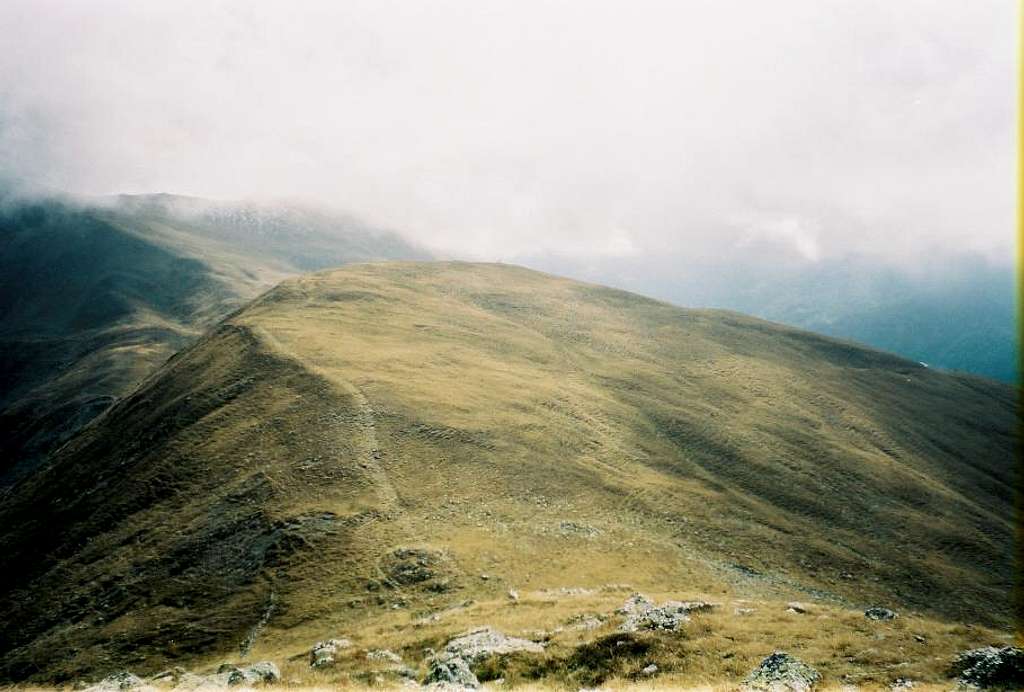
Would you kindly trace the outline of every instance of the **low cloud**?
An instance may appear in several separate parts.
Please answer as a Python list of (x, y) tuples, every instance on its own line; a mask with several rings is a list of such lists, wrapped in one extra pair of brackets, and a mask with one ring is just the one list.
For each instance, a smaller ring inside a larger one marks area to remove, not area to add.
[(866, 252), (914, 263), (935, 249), (957, 248), (1008, 261), (1012, 254), (1015, 195), (1013, 180), (1016, 7), (1011, 3), (964, 3), (951, 0), (788, 0), (781, 2), (503, 2), (351, 0), (344, 2), (173, 2), (6, 0), (0, 7), (0, 175), (85, 194), (164, 191), (219, 198), (296, 197), (320, 201), (405, 232), (444, 252), (490, 259), (533, 253), (592, 255), (717, 254), (755, 239), (786, 245), (807, 261)]
[(789, 248), (802, 258), (810, 262), (816, 262), (821, 259), (822, 253), (818, 238), (819, 229), (816, 223), (795, 216), (757, 217), (746, 215), (738, 218), (737, 223), (740, 229), (740, 236), (736, 245), (740, 248), (746, 248), (759, 241), (768, 241), (778, 243)]

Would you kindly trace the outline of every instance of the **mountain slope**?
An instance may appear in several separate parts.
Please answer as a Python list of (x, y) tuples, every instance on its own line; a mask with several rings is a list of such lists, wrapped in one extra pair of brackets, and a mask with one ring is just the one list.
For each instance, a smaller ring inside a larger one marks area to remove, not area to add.
[(897, 357), (731, 313), (683, 309), (630, 294), (503, 265), (392, 263), (356, 266), (285, 281), (167, 363), (141, 387), (60, 449), (48, 466), (7, 491), (0, 506), (0, 548), (7, 561), (0, 579), (0, 675), (7, 679), (55, 679), (127, 666), (152, 671), (172, 660), (196, 661), (257, 642), (262, 651), (295, 651), (326, 633), (365, 631), (400, 608), (410, 629), (415, 619), (472, 600), (503, 598), (507, 589), (576, 589), (624, 582), (654, 592), (730, 595), (797, 594), (846, 605), (880, 602), (954, 620), (1009, 627), (1011, 611), (1015, 414), (1014, 389), (991, 381), (938, 373)]
[(854, 255), (810, 261), (796, 258), (762, 243), (730, 248), (727, 254), (713, 257), (687, 254), (639, 255), (582, 261), (547, 255), (523, 257), (518, 263), (545, 271), (622, 288), (683, 305), (729, 309), (838, 338), (852, 340), (939, 368), (967, 372), (1013, 384), (1018, 382), (1018, 344), (1016, 309), (1016, 271), (1013, 262), (993, 262), (965, 252), (929, 253), (910, 265), (892, 264), (883, 257)]
[(164, 195), (121, 197), (92, 205), (53, 200), (5, 205), (0, 212), (0, 460), (0, 485), (27, 471), (181, 348), (219, 320), (283, 278), (311, 269), (382, 258), (418, 258), (423, 254), (395, 236), (361, 226), (353, 220), (303, 208), (222, 203)]

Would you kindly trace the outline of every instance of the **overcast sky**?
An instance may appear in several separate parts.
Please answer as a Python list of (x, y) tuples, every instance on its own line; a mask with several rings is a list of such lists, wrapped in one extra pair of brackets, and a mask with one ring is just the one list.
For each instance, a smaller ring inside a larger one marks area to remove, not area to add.
[(182, 2), (4, 0), (0, 5), (0, 174), (85, 194), (164, 191), (222, 198), (296, 197), (319, 200), (404, 232), (434, 247), (492, 260), (545, 252), (601, 257), (683, 253), (720, 255), (758, 243), (769, 243), (810, 262), (857, 250), (907, 260), (942, 249), (976, 251), (1009, 261), (1014, 240), (1016, 3), (1008, 0), (828, 0), (621, 2), (442, 1)]

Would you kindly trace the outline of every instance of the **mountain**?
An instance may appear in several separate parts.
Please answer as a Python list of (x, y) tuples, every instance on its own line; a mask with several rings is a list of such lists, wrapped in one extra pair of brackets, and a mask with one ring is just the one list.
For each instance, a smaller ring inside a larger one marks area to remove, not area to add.
[(970, 255), (934, 262), (927, 273), (913, 273), (874, 264), (867, 258), (849, 258), (841, 262), (824, 262), (801, 271), (749, 282), (727, 302), (735, 309), (829, 335), (852, 339), (937, 367), (973, 373), (1012, 383), (1019, 382), (1015, 274), (1013, 266), (997, 266)]
[(171, 355), (199, 337), (209, 327), (285, 277), (347, 262), (394, 258), (417, 259), (427, 255), (395, 235), (368, 227), (353, 219), (300, 206), (227, 203), (167, 195), (125, 196), (88, 203), (55, 197), (36, 201), (5, 200), (0, 212), (0, 486), (34, 467), (51, 451), (136, 386)]
[(853, 340), (943, 369), (973, 373), (1011, 383), (1019, 382), (1015, 267), (1010, 263), (998, 263), (967, 253), (939, 254), (918, 258), (915, 263), (898, 265), (877, 257), (858, 255), (809, 261), (788, 256), (761, 244), (748, 247), (729, 247), (728, 258), (665, 254), (655, 257), (648, 254), (583, 262), (569, 258), (540, 255), (520, 258), (520, 263), (543, 270), (603, 283), (684, 305), (730, 309), (839, 338)]
[[(629, 293), (505, 265), (398, 262), (358, 265), (286, 280), (225, 320), (169, 361), (0, 498), (0, 679), (57, 681), (129, 667), (150, 673), (175, 662), (197, 667), (249, 654), (303, 662), (311, 642), (344, 632), (366, 649), (384, 644), (417, 657), (469, 623), (526, 629), (629, 590), (718, 600), (812, 598), (823, 609), (803, 626), (761, 604), (739, 629), (730, 609), (680, 638), (628, 640), (622, 652), (675, 647), (662, 665), (693, 671), (697, 680), (747, 664), (763, 647), (796, 646), (815, 653), (837, 681), (868, 660), (897, 664), (862, 618), (832, 610), (880, 603), (909, 612), (887, 636), (891, 644), (929, 651), (898, 671), (938, 670), (954, 641), (991, 641), (1011, 626), (1016, 424), (1014, 388), (978, 377), (940, 372), (886, 353), (730, 312), (686, 309)], [(565, 667), (596, 657), (603, 640), (566, 652)], [(557, 652), (585, 634), (550, 629), (549, 652)], [(739, 645), (735, 661), (720, 652)]]

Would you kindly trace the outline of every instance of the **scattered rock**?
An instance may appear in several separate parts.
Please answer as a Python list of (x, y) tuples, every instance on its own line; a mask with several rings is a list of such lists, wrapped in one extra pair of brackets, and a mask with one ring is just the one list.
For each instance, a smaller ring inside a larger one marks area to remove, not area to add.
[(769, 655), (751, 673), (745, 680), (742, 686), (743, 690), (754, 690), (766, 692), (806, 692), (810, 690), (820, 681), (821, 677), (818, 672), (798, 659), (783, 652), (776, 651)]
[(658, 671), (658, 666), (652, 663), (648, 665), (641, 670), (641, 675), (647, 677), (655, 675)]
[(653, 601), (644, 595), (637, 593), (633, 593), (626, 601), (623, 606), (616, 611), (619, 614), (623, 614), (628, 615), (641, 610), (645, 610), (655, 605)]
[(544, 595), (551, 596), (582, 596), (594, 594), (595, 590), (582, 587), (562, 587), (557, 589), (545, 589), (541, 591)]
[(386, 650), (375, 650), (369, 651), (366, 655), (366, 659), (373, 661), (401, 664), (404, 660), (399, 655), (389, 650), (385, 649)]
[(261, 662), (241, 667), (231, 664), (222, 664), (214, 674), (198, 675), (178, 667), (154, 675), (150, 680), (162, 686), (157, 688), (131, 673), (125, 672), (109, 676), (97, 684), (82, 688), (89, 692), (116, 692), (128, 690), (135, 692), (156, 692), (160, 689), (172, 688), (177, 691), (182, 692), (223, 688), (230, 686), (251, 686), (262, 683), (274, 683), (280, 681), (280, 673), (276, 665), (270, 662)]
[(433, 658), (430, 662), (426, 683), (432, 686), (453, 686), (457, 689), (462, 688), (477, 689), (480, 685), (479, 681), (471, 670), (467, 661), (458, 656), (444, 655)]
[(280, 680), (280, 673), (276, 665), (270, 662), (259, 662), (247, 666), (241, 667), (229, 664), (224, 664), (219, 667), (217, 673), (221, 680), (214, 680), (210, 682), (225, 682), (228, 686), (243, 685), (251, 685), (259, 683), (272, 683)]
[(633, 594), (617, 612), (626, 616), (619, 630), (629, 633), (644, 630), (676, 630), (683, 624), (689, 621), (689, 615), (694, 612), (702, 612), (712, 609), (716, 605), (700, 601), (692, 602), (669, 601), (659, 606), (642, 594)]
[(809, 614), (809, 610), (807, 606), (799, 602), (788, 602), (787, 605), (787, 612), (799, 614)]
[(246, 673), (247, 678), (250, 679), (254, 676), (261, 682), (267, 683), (280, 681), (281, 677), (278, 667), (272, 662), (265, 661), (253, 664), (242, 670)]
[(1024, 687), (1024, 649), (1012, 646), (1000, 647), (990, 646), (961, 652), (954, 660), (950, 672), (951, 676), (956, 677), (961, 684), (982, 688), (998, 687), (1013, 688)]
[(905, 692), (914, 688), (915, 686), (915, 682), (905, 678), (897, 678), (890, 686), (890, 690), (893, 692)]
[(110, 675), (94, 685), (85, 688), (86, 692), (115, 692), (121, 690), (131, 690), (139, 692), (156, 690), (155, 688), (147, 683), (141, 678), (130, 672), (125, 671)]
[(924, 643), (927, 641), (925, 637), (921, 635), (917, 634), (914, 635), (914, 640), (919, 643)]
[(734, 614), (738, 616), (748, 616), (753, 614), (756, 612), (754, 608), (740, 607), (736, 607), (734, 610)]
[(601, 531), (594, 527), (584, 524), (580, 524), (570, 521), (562, 521), (559, 526), (559, 533), (564, 536), (578, 535), (589, 538), (600, 535)]
[(490, 627), (484, 627), (466, 633), (450, 640), (445, 647), (445, 651), (448, 655), (461, 658), (471, 665), (483, 660), (492, 655), (516, 652), (542, 653), (544, 649), (542, 645), (526, 639), (510, 637)]
[(419, 587), (429, 591), (442, 593), (450, 590), (454, 587), (445, 575), (450, 571), (450, 561), (446, 553), (417, 548), (399, 548), (385, 556), (382, 561), (381, 568), (388, 578), (381, 584), (386, 588), (405, 587)]
[(573, 629), (588, 631), (601, 627), (604, 623), (604, 616), (593, 614), (579, 614), (570, 618), (565, 623)]
[(310, 667), (315, 668), (327, 667), (335, 664), (337, 654), (340, 650), (351, 646), (351, 642), (347, 639), (330, 639), (325, 641), (317, 642), (312, 649), (310, 653)]
[(898, 616), (896, 612), (884, 607), (875, 606), (867, 608), (864, 612), (864, 616), (868, 619), (878, 621), (887, 621), (895, 619)]
[(519, 592), (514, 589), (510, 589), (507, 594), (509, 599), (515, 602), (519, 600)]

